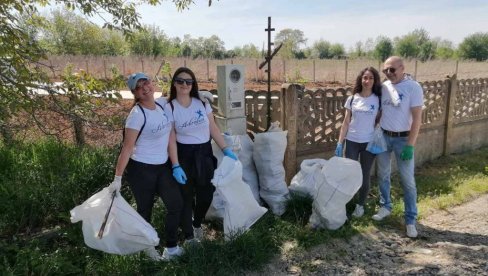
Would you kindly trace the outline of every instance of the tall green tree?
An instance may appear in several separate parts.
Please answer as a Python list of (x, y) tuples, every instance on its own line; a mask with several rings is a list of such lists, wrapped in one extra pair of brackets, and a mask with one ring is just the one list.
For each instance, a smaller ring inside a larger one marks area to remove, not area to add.
[(382, 36), (380, 36), (376, 38), (376, 45), (374, 48), (373, 52), (373, 56), (378, 60), (382, 62), (386, 60), (387, 58), (393, 54), (393, 43), (388, 37)]
[(299, 52), (301, 46), (305, 44), (307, 40), (304, 36), (303, 31), (296, 29), (283, 29), (275, 35), (275, 45), (279, 45), (280, 43), (284, 43), (279, 53), (282, 57), (289, 58), (294, 58), (295, 54)]
[(314, 42), (311, 48), (310, 53), (311, 58), (314, 58), (325, 59), (330, 57), (330, 50), (331, 44), (327, 41), (321, 39), (315, 42)]
[(456, 54), (455, 49), (452, 42), (448, 40), (441, 40), (440, 38), (435, 40), (437, 45), (435, 54), (436, 58), (445, 59), (447, 59), (454, 58)]
[[(129, 34), (132, 30), (142, 27), (139, 21), (140, 15), (136, 12), (136, 2), (121, 0), (10, 0), (0, 1), (0, 132), (7, 143), (11, 136), (11, 118), (22, 111), (32, 114), (32, 109), (45, 107), (36, 101), (39, 101), (34, 89), (42, 87), (51, 93), (56, 93), (60, 90), (55, 88), (48, 76), (46, 69), (51, 69), (41, 61), (46, 58), (46, 52), (41, 46), (38, 41), (34, 39), (28, 29), (22, 26), (22, 18), (27, 18), (34, 23), (41, 26), (45, 20), (38, 14), (38, 7), (52, 3), (60, 4), (70, 10), (77, 10), (90, 18), (101, 14), (111, 16), (111, 21), (106, 21), (104, 27), (121, 30), (125, 34)], [(194, 1), (190, 0), (173, 0), (174, 4), (180, 9), (188, 8)], [(137, 3), (146, 3), (155, 6), (161, 2), (157, 0), (142, 0)]]
[(482, 33), (484, 32), (480, 32), (468, 36), (462, 41), (458, 48), (459, 54), (460, 57), (466, 59), (474, 59), (478, 61), (483, 61), (488, 59), (488, 32)]

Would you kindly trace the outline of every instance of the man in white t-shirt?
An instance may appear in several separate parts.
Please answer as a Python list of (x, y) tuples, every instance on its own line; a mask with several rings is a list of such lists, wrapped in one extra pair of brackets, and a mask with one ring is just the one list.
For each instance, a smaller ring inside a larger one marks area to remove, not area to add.
[(398, 169), (401, 179), (401, 183), (404, 194), (404, 198), (406, 233), (408, 237), (415, 238), (418, 234), (416, 229), (417, 207), (416, 205), (417, 195), (416, 185), (414, 175), (414, 147), (420, 130), (423, 101), (423, 90), (421, 86), (407, 74), (405, 74), (403, 61), (400, 57), (392, 56), (385, 61), (383, 72), (386, 76), (389, 79), (383, 83), (382, 94), (382, 115), (379, 122), (389, 149), (385, 152), (377, 155), (378, 172), (380, 195), (380, 203), (381, 207), (378, 212), (373, 217), (374, 220), (381, 220), (391, 214), (392, 204), (390, 195), (391, 177), (391, 153), (393, 152), (397, 162)]

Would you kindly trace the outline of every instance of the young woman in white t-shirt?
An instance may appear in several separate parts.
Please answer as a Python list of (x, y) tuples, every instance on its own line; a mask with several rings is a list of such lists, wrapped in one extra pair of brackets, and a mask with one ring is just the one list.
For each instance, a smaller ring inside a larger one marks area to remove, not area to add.
[(345, 104), (345, 115), (341, 129), (336, 149), (336, 155), (342, 157), (343, 155), (343, 144), (344, 138), (346, 143), (345, 157), (354, 160), (359, 160), (362, 170), (363, 180), (355, 210), (352, 214), (355, 217), (361, 217), (364, 213), (364, 207), (370, 188), (370, 173), (375, 155), (366, 150), (367, 145), (372, 139), (376, 122), (377, 122), (380, 115), (381, 82), (378, 71), (372, 67), (367, 67), (358, 74), (355, 85), (353, 89), (353, 95), (348, 97)]
[(177, 151), (172, 151), (170, 146), (170, 157), (172, 162), (173, 174), (177, 182), (186, 184), (181, 186), (185, 200), (182, 219), (182, 227), (186, 239), (194, 238), (201, 240), (203, 236), (201, 224), (212, 201), (215, 188), (211, 183), (217, 162), (213, 154), (210, 139), (213, 138), (215, 142), (222, 150), (224, 155), (237, 160), (237, 158), (229, 147), (225, 143), (224, 139), (214, 120), (211, 107), (208, 102), (200, 100), (198, 96), (198, 85), (194, 73), (186, 67), (181, 67), (175, 71), (171, 83), (169, 103), (165, 106), (171, 111), (174, 122), (174, 127), (169, 142), (177, 144)]
[(122, 150), (119, 155), (116, 168), (114, 181), (109, 186), (109, 191), (120, 191), (122, 175), (124, 174), (124, 180), (128, 183), (136, 201), (138, 213), (148, 222), (150, 222), (155, 196), (160, 196), (167, 210), (165, 221), (165, 231), (166, 245), (162, 257), (154, 247), (145, 251), (148, 256), (154, 260), (168, 260), (183, 254), (183, 250), (177, 244), (177, 231), (180, 224), (184, 201), (180, 186), (172, 175), (171, 163), (168, 159), (168, 153), (169, 139), (173, 123), (170, 114), (163, 108), (168, 101), (164, 98), (154, 99), (154, 87), (148, 76), (143, 73), (136, 73), (129, 76), (127, 83), (129, 88), (134, 95), (135, 103), (126, 120)]

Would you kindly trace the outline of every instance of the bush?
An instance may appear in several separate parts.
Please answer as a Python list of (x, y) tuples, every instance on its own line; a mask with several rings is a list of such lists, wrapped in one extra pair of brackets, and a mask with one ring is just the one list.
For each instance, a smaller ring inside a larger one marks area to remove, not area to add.
[(30, 233), (33, 229), (68, 221), (69, 217), (69, 210), (83, 201), (109, 183), (113, 174), (116, 150), (107, 148), (78, 147), (49, 140), (33, 143), (18, 144), (10, 147), (0, 146), (0, 196), (1, 200), (0, 235), (10, 235), (21, 232)]

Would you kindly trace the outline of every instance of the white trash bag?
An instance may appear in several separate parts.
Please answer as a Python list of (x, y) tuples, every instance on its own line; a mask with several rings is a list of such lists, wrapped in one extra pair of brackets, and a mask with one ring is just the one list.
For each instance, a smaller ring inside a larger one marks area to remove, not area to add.
[(286, 202), (289, 197), (289, 193), (287, 185), (285, 181), (285, 170), (283, 164), (284, 156), (287, 144), (287, 131), (282, 131), (279, 127), (279, 122), (274, 122), (267, 132), (255, 134), (255, 139), (253, 153), (253, 157), (258, 174), (259, 180), (261, 198), (267, 203), (274, 214), (280, 216), (286, 211)]
[(215, 172), (212, 181), (224, 202), (224, 216), (223, 220), (224, 228), (224, 234), (226, 239), (236, 236), (245, 232), (260, 218), (266, 213), (267, 209), (259, 205), (254, 198), (250, 189), (242, 180), (242, 165), (240, 161), (236, 161), (228, 157), (224, 157), (220, 165)]
[(362, 185), (362, 174), (361, 167), (359, 162), (351, 159), (338, 157), (333, 157), (322, 167), (322, 173), (325, 179), (317, 188), (312, 207), (312, 214), (309, 221), (312, 228), (326, 228), (331, 230), (335, 230), (341, 227), (347, 219), (346, 210), (346, 205), (352, 198)]
[(154, 228), (141, 217), (127, 202), (120, 194), (115, 197), (104, 229), (102, 238), (98, 238), (99, 232), (111, 203), (112, 203), (112, 193), (108, 192), (108, 188), (104, 188), (103, 190), (95, 194), (80, 205), (77, 206), (70, 211), (72, 224), (82, 220), (82, 229), (85, 243), (89, 247), (109, 253), (121, 255), (127, 255), (159, 245), (159, 239), (157, 233)]
[(314, 198), (313, 197), (316, 193), (316, 188), (320, 185), (325, 181), (325, 177), (322, 173), (322, 168), (326, 165), (327, 160), (323, 159), (307, 159), (303, 160), (300, 166), (300, 171), (292, 178), (291, 183), (289, 187), (290, 192), (302, 196)]

